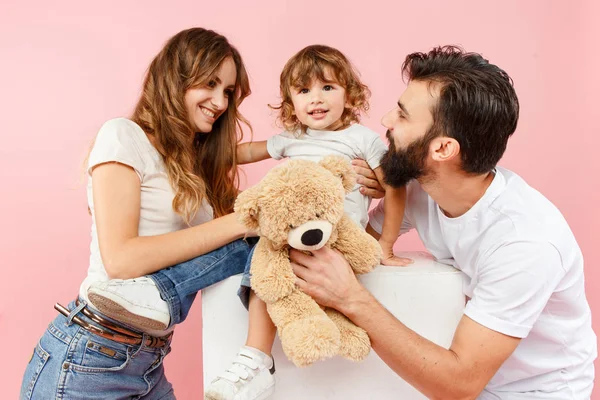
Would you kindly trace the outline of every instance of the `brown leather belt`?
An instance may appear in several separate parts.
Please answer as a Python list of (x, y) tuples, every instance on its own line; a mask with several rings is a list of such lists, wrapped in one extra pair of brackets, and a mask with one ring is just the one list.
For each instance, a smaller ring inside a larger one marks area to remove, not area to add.
[[(87, 331), (104, 338), (120, 343), (130, 345), (140, 345), (145, 336), (144, 346), (150, 348), (158, 348), (163, 347), (169, 343), (172, 336), (172, 331), (169, 335), (162, 337), (157, 337), (141, 334), (137, 332), (116, 324), (95, 313), (85, 306), (81, 311), (81, 313), (102, 327), (107, 329), (107, 331), (87, 322), (76, 315), (71, 320)], [(68, 319), (71, 311), (58, 303), (53, 307)], [(79, 306), (79, 300), (76, 300), (76, 305)]]

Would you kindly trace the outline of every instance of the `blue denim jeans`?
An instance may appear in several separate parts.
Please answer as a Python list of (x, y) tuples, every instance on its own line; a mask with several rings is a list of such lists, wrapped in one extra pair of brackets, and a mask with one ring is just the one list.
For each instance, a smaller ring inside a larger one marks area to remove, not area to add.
[(193, 259), (156, 272), (148, 276), (153, 279), (159, 289), (162, 298), (168, 303), (171, 317), (170, 326), (183, 322), (186, 318), (198, 291), (234, 275), (242, 273), (248, 263), (250, 253), (259, 238), (248, 238), (244, 240), (237, 240), (213, 251)]
[[(60, 314), (50, 324), (33, 351), (32, 357), (25, 371), (19, 399), (38, 399), (42, 400), (57, 399), (126, 399), (165, 400), (176, 399), (173, 390), (164, 373), (163, 359), (170, 351), (170, 343), (161, 348), (149, 348), (139, 345), (135, 346), (122, 344), (100, 337), (85, 330), (75, 323), (70, 323), (68, 318)], [(76, 315), (91, 324), (96, 325), (79, 311)], [(72, 311), (75, 307), (75, 301), (67, 306)]]
[(238, 291), (238, 295), (242, 303), (247, 310), (249, 306), (249, 300), (251, 289), (251, 275), (250, 270), (252, 257), (254, 253), (254, 247), (252, 247), (248, 256), (246, 264), (243, 273), (240, 287)]

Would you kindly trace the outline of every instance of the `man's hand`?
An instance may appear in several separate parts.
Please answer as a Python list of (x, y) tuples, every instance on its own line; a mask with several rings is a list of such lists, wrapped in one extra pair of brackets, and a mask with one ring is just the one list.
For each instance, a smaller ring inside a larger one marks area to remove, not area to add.
[(520, 339), (504, 335), (483, 326), (465, 316), (460, 321), (449, 350), (422, 337), (405, 326), (380, 304), (358, 281), (344, 257), (337, 251), (324, 247), (310, 255), (294, 250), (290, 250), (293, 271), (298, 277), (296, 283), (299, 288), (312, 297), (320, 304), (336, 309), (347, 316), (354, 323), (367, 331), (374, 349), (383, 361), (397, 374), (429, 398), (440, 399), (472, 399), (476, 398), (503, 363), (518, 346)]
[(312, 252), (312, 256), (293, 249), (290, 250), (290, 258), (293, 271), (298, 278), (296, 282), (297, 286), (308, 295), (314, 298), (316, 302), (324, 306), (330, 307), (344, 313), (343, 308), (351, 303), (356, 298), (366, 291), (358, 281), (348, 262), (341, 253), (328, 247), (323, 248)]
[(385, 194), (385, 190), (384, 189), (378, 180), (373, 170), (369, 166), (366, 161), (359, 159), (353, 159), (352, 164), (354, 170), (358, 175), (357, 182), (362, 185), (363, 185), (360, 189), (360, 193), (367, 196), (377, 199), (383, 198)]

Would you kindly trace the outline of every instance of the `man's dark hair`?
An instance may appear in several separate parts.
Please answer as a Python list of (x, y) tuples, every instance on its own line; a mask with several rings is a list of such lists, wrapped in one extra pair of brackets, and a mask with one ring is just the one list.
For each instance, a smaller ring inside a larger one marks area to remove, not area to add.
[(408, 80), (422, 81), (441, 84), (439, 102), (432, 111), (433, 123), (430, 133), (436, 136), (442, 135), (454, 138), (460, 145), (462, 167), (465, 172), (479, 174), (491, 171), (496, 165), (505, 151), (508, 139), (516, 129), (519, 112), (519, 105), (512, 80), (506, 72), (476, 53), (468, 53), (456, 46), (437, 47), (426, 53), (413, 53), (407, 56), (403, 64), (402, 71)]

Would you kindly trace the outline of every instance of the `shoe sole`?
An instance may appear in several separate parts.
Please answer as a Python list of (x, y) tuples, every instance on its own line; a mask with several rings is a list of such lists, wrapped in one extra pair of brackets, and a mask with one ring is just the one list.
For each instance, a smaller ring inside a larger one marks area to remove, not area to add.
[[(254, 399), (252, 400), (267, 400), (274, 394), (275, 390), (275, 383), (272, 384), (272, 385), (267, 388)], [(204, 396), (204, 400), (225, 400), (222, 396), (218, 395), (214, 395), (206, 394)]]
[(99, 294), (93, 293), (88, 293), (88, 299), (97, 310), (108, 317), (127, 324), (142, 331), (149, 330), (165, 330), (168, 326), (159, 321), (138, 315), (131, 312), (119, 304), (112, 300)]
[(266, 400), (272, 396), (275, 390), (275, 384), (273, 384), (264, 391), (266, 392), (261, 393), (261, 395), (255, 400)]

